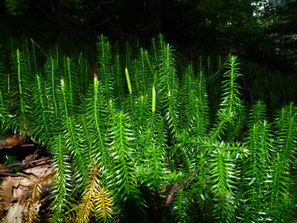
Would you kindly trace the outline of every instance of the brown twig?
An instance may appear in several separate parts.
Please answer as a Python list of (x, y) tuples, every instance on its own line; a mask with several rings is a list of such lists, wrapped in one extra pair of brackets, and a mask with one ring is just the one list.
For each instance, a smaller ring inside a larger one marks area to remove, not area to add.
[[(27, 173), (23, 171), (25, 170), (32, 167), (32, 165), (37, 166), (43, 165), (51, 162), (51, 158), (50, 157), (46, 157), (40, 159), (31, 161), (26, 163), (16, 163), (5, 166), (1, 166), (0, 169), (0, 176), (4, 176), (19, 177), (23, 177), (27, 175), (34, 175), (35, 177), (35, 174), (31, 173)], [(19, 171), (23, 173), (11, 173), (10, 168), (12, 168), (13, 167), (19, 167), (23, 169)]]
[(20, 145), (21, 149), (22, 148), (35, 147), (36, 145), (37, 144), (30, 143), (26, 144), (28, 143)]
[(183, 180), (181, 184), (178, 185), (176, 184), (173, 185), (169, 193), (166, 198), (165, 204), (167, 207), (170, 206), (173, 201), (174, 197), (174, 195), (177, 191), (181, 189), (196, 175), (197, 175), (198, 171), (194, 171), (191, 175), (184, 180)]
[(34, 166), (44, 165), (45, 164), (51, 162), (51, 158), (49, 157), (45, 157), (37, 160), (35, 160), (25, 163), (16, 163), (9, 165), (5, 166), (9, 168), (16, 167), (20, 167), (24, 169), (28, 168), (26, 167), (31, 167), (34, 163)]
[(4, 176), (19, 177), (24, 177), (28, 178), (29, 177), (24, 174), (13, 173), (9, 173), (5, 172), (7, 173), (1, 172), (0, 171), (0, 176)]

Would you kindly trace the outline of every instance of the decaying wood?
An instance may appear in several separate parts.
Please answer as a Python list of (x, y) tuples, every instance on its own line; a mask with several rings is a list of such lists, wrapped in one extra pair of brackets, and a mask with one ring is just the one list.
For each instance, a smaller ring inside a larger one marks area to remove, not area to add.
[(166, 198), (165, 204), (167, 207), (170, 206), (173, 201), (175, 193), (179, 190), (183, 188), (196, 174), (197, 176), (198, 171), (194, 171), (191, 175), (184, 180), (183, 180), (181, 184), (178, 185), (176, 184), (173, 185), (169, 193)]
[(15, 135), (11, 135), (4, 138), (5, 139), (0, 140), (0, 149), (9, 149), (16, 146), (20, 145), (26, 142), (27, 140), (28, 139), (24, 136)]

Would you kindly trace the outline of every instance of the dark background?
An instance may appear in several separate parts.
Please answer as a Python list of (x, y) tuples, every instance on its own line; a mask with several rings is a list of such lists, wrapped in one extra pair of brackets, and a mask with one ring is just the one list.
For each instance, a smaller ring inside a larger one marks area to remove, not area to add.
[[(98, 34), (103, 34), (116, 44), (127, 41), (134, 43), (138, 41), (145, 47), (149, 47), (151, 39), (162, 33), (167, 41), (173, 44), (177, 51), (179, 58), (185, 58), (198, 62), (201, 55), (206, 60), (207, 56), (215, 57), (231, 53), (240, 56), (241, 70), (244, 75), (243, 82), (244, 99), (249, 104), (258, 99), (263, 99), (267, 105), (269, 111), (273, 111), (290, 102), (297, 100), (297, 80), (296, 76), (297, 58), (297, 2), (293, 0), (268, 0), (264, 1), (254, 0), (139, 0), (107, 0), (103, 1), (95, 0), (0, 0), (0, 40), (4, 46), (14, 39), (20, 42), (28, 38), (32, 38), (45, 49), (52, 49), (58, 42), (69, 56), (69, 50), (88, 51), (87, 56), (94, 59), (96, 54), (96, 42)], [(214, 85), (219, 84), (221, 80), (208, 83)]]
[(273, 67), (287, 68), (294, 63), (296, 59), (297, 5), (296, 1), (274, 0), (263, 1), (219, 0), (107, 0), (103, 1), (93, 0), (0, 0), (1, 26), (10, 27), (11, 33), (16, 34), (28, 35), (39, 38), (45, 30), (65, 31), (91, 45), (95, 45), (97, 33), (103, 34), (115, 40), (126, 40), (138, 38), (145, 42), (161, 33), (171, 42), (187, 51), (188, 55), (194, 57), (203, 52), (210, 54), (214, 52), (231, 52), (243, 55), (255, 61), (260, 61)]

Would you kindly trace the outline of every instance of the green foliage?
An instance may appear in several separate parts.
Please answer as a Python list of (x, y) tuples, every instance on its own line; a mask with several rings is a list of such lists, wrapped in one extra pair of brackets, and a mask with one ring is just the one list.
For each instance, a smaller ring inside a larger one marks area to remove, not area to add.
[(261, 101), (257, 101), (251, 108), (249, 118), (249, 128), (252, 128), (254, 124), (258, 123), (262, 121), (266, 120), (266, 108), (265, 104)]
[(140, 135), (138, 148), (140, 153), (140, 177), (142, 178), (141, 182), (145, 184), (150, 190), (155, 191), (159, 191), (161, 187), (165, 182), (166, 178), (165, 157), (165, 140), (164, 127), (163, 120), (157, 116), (153, 113), (149, 119), (148, 117), (147, 123), (142, 130)]
[(217, 145), (215, 150), (211, 154), (210, 164), (211, 176), (212, 191), (214, 194), (213, 203), (214, 201), (213, 209), (213, 213), (214, 219), (218, 222), (232, 222), (236, 221), (236, 217), (235, 213), (236, 207), (235, 199), (235, 195), (237, 191), (236, 184), (237, 177), (236, 177), (234, 160), (233, 160), (227, 145), (226, 146), (223, 142), (219, 145)]
[(4, 134), (8, 128), (12, 125), (11, 121), (10, 117), (11, 118), (7, 109), (6, 105), (3, 100), (3, 96), (1, 90), (0, 91), (0, 119), (1, 117), (0, 130), (1, 134), (0, 135)]
[[(41, 53), (47, 57), (43, 66), (39, 64), (37, 48), (32, 47), (27, 40), (22, 50), (11, 48), (11, 65), (1, 61), (0, 77), (0, 136), (13, 132), (27, 135), (47, 148), (52, 156), (55, 175), (51, 203), (51, 222), (65, 222), (75, 220), (79, 222), (106, 222), (119, 220), (123, 222), (152, 222), (156, 219), (163, 222), (256, 222), (260, 221), (291, 222), (297, 201), (296, 196), (297, 175), (296, 152), (297, 132), (296, 107), (292, 104), (282, 108), (273, 122), (267, 122), (266, 106), (262, 101), (258, 101), (248, 109), (246, 114), (241, 94), (239, 64), (237, 56), (229, 56), (224, 64), (219, 59), (219, 70), (212, 76), (204, 75), (202, 61), (206, 61), (209, 73), (214, 72), (213, 59), (200, 59), (200, 65), (190, 62), (185, 66), (175, 55), (174, 49), (160, 35), (157, 41), (153, 40), (151, 50), (146, 50), (139, 47), (134, 51), (128, 44), (123, 54), (119, 49), (113, 50), (107, 38), (101, 35), (98, 40), (98, 50), (97, 63), (91, 68), (81, 52), (77, 59), (59, 55), (59, 49), (55, 49), (55, 56), (51, 53)], [(220, 75), (221, 69), (225, 70), (222, 79), (221, 99), (217, 102), (209, 101), (207, 91), (207, 82)], [(211, 115), (216, 113), (216, 119), (211, 121)], [(164, 205), (167, 194), (167, 207)]]
[(64, 138), (60, 135), (58, 135), (53, 143), (50, 149), (51, 153), (53, 156), (53, 165), (56, 172), (54, 181), (54, 185), (52, 189), (53, 193), (52, 200), (52, 214), (50, 222), (65, 222), (66, 217), (64, 214), (67, 210), (69, 206), (69, 198), (71, 187), (70, 180), (71, 182), (71, 173), (69, 159), (67, 155)]
[(6, 7), (7, 12), (12, 15), (19, 15), (23, 13), (29, 8), (28, 5), (29, 7), (28, 1), (23, 0), (19, 1), (13, 0), (7, 0), (6, 3), (5, 7)]
[(98, 162), (104, 173), (108, 167), (109, 163), (110, 156), (109, 158), (109, 153), (106, 148), (107, 148), (107, 141), (106, 137), (107, 123), (108, 122), (107, 115), (107, 103), (104, 99), (103, 87), (101, 83), (99, 83), (98, 77), (95, 76), (93, 85), (86, 99), (86, 118), (88, 127), (90, 130), (91, 143), (92, 148), (91, 153), (92, 158)]
[(245, 180), (246, 186), (245, 193), (244, 191), (245, 210), (244, 216), (245, 221), (255, 221), (266, 220), (270, 217), (267, 213), (268, 204), (267, 206), (268, 199), (267, 194), (271, 186), (270, 183), (271, 179), (270, 178), (272, 162), (273, 145), (273, 141), (271, 133), (270, 125), (265, 121), (259, 121), (252, 126), (249, 130), (247, 141), (247, 148), (251, 154), (244, 162), (242, 173)]
[(190, 222), (191, 218), (191, 217), (188, 212), (189, 211), (189, 207), (191, 204), (191, 197), (190, 199), (191, 194), (188, 193), (183, 191), (180, 191), (176, 196), (172, 209), (172, 213), (174, 216), (176, 222), (184, 223), (189, 222)]
[[(113, 192), (114, 196), (116, 202), (121, 205), (119, 208), (121, 211), (125, 211), (125, 202), (132, 206), (127, 208), (132, 208), (133, 204), (129, 204), (137, 201), (136, 206), (142, 205), (141, 203), (140, 193), (135, 177), (135, 169), (133, 165), (134, 161), (134, 156), (135, 152), (133, 148), (134, 133), (131, 127), (131, 124), (127, 116), (121, 111), (117, 112), (116, 110), (111, 126), (109, 134), (111, 140), (110, 144), (111, 156), (113, 160), (113, 166), (110, 183), (110, 186)], [(125, 213), (121, 213), (122, 215)]]
[(15, 128), (22, 132), (24, 131), (28, 131), (28, 129), (30, 133), (29, 124), (30, 105), (30, 101), (31, 93), (29, 87), (29, 75), (28, 64), (24, 53), (17, 49), (13, 54), (11, 59), (12, 63), (12, 69), (13, 73), (12, 80), (15, 84), (12, 88), (14, 89), (16, 94), (18, 95), (16, 104), (12, 107), (11, 106), (11, 110), (14, 110), (17, 121), (17, 125)]
[(222, 138), (223, 135), (228, 140), (232, 139), (238, 134), (239, 128), (242, 124), (243, 107), (243, 103), (240, 97), (240, 92), (239, 94), (240, 87), (236, 80), (241, 76), (239, 72), (239, 65), (237, 61), (237, 57), (233, 56), (229, 56), (228, 60), (227, 69), (224, 75), (226, 79), (223, 81), (221, 102), (219, 111), (218, 112), (218, 122), (214, 129), (213, 129), (211, 134), (213, 139), (217, 138)]
[(292, 149), (297, 147), (296, 146), (297, 129), (296, 116), (296, 107), (295, 107), (292, 102), (290, 105), (283, 108), (281, 110), (276, 121), (277, 126), (278, 130), (278, 139), (277, 141), (279, 145), (277, 151), (282, 158), (283, 158), (285, 162), (288, 162), (288, 164), (294, 160), (294, 155)]
[(98, 50), (98, 55), (97, 59), (99, 67), (98, 67), (100, 74), (100, 80), (102, 81), (103, 91), (104, 92), (108, 102), (114, 99), (114, 91), (115, 87), (113, 86), (115, 82), (114, 80), (112, 64), (111, 46), (107, 38), (102, 35), (98, 38), (98, 42), (97, 46)]
[(33, 91), (34, 93), (33, 98), (34, 96), (34, 101), (36, 106), (33, 109), (32, 113), (35, 120), (33, 129), (34, 137), (38, 139), (39, 142), (47, 145), (52, 136), (53, 130), (53, 114), (50, 110), (50, 106), (48, 102), (48, 100), (46, 96), (46, 91), (45, 80), (43, 79), (38, 75), (36, 77), (36, 82)]
[[(181, 94), (180, 99), (182, 102), (181, 110), (181, 114), (183, 114), (181, 118), (181, 126), (191, 135), (198, 137), (204, 137), (208, 126), (208, 102), (205, 83), (204, 76), (202, 71), (200, 71), (198, 78), (194, 77), (193, 67), (189, 66), (186, 70), (183, 76), (184, 79), (181, 88)], [(186, 111), (184, 113), (182, 111)]]
[(177, 104), (178, 87), (176, 77), (175, 60), (173, 54), (173, 50), (171, 46), (162, 42), (162, 38), (160, 41), (160, 49), (159, 56), (158, 60), (160, 61), (157, 79), (157, 89), (159, 89), (158, 95), (162, 104), (162, 108), (164, 117), (167, 124), (169, 133), (172, 138), (176, 138), (178, 134), (178, 102)]
[(78, 182), (80, 186), (84, 185), (88, 175), (87, 166), (87, 159), (86, 155), (89, 155), (84, 152), (84, 145), (80, 143), (81, 139), (82, 131), (82, 125), (77, 123), (77, 118), (69, 108), (69, 104), (71, 100), (71, 92), (69, 96), (66, 93), (65, 83), (63, 79), (61, 79), (61, 88), (62, 98), (60, 110), (62, 126), (62, 132), (66, 140), (66, 147), (69, 155), (71, 155), (73, 159), (73, 163), (76, 177)]

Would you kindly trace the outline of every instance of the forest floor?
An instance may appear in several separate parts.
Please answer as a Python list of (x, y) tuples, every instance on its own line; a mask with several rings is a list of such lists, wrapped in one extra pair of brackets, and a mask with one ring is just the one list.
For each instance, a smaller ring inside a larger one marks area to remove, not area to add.
[(8, 223), (35, 222), (35, 218), (39, 215), (39, 220), (43, 220), (40, 222), (46, 222), (50, 212), (49, 207), (50, 192), (53, 181), (53, 177), (55, 174), (52, 167), (51, 158), (42, 152), (37, 144), (27, 141), (27, 139), (21, 136), (12, 135), (6, 137), (0, 141), (0, 151), (4, 157), (12, 153), (17, 155), (18, 159), (23, 161), (11, 163), (11, 161), (0, 165), (0, 223)]

